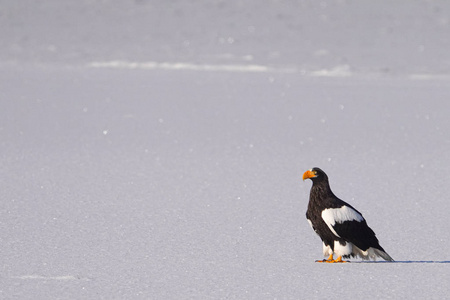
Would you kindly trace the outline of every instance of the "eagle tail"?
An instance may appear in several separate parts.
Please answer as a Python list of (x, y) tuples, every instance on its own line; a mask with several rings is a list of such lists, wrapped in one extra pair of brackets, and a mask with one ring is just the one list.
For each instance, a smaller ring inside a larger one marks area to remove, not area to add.
[(377, 257), (380, 257), (387, 261), (394, 261), (390, 255), (386, 253), (383, 249), (379, 249), (372, 247), (371, 247), (364, 251), (354, 245), (353, 246), (353, 251), (352, 255), (356, 256), (360, 256), (362, 259), (367, 260), (371, 259), (376, 260)]
[(394, 261), (391, 256), (384, 251), (379, 249), (372, 248), (375, 254), (376, 255), (383, 258), (384, 260), (389, 261)]

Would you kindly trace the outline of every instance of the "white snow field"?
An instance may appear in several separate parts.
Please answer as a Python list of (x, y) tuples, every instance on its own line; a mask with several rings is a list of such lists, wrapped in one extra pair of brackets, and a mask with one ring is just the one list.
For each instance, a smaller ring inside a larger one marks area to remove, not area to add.
[[(449, 299), (450, 290), (450, 183), (450, 3), (446, 1), (183, 1), (96, 1), (27, 0), (21, 1), (0, 1), (0, 233), (0, 299)], [(334, 193), (360, 210), (385, 249), (397, 262), (330, 264), (314, 263), (322, 257), (322, 243), (307, 223), (305, 215), (311, 182), (301, 180), (304, 171), (317, 166), (327, 172)]]

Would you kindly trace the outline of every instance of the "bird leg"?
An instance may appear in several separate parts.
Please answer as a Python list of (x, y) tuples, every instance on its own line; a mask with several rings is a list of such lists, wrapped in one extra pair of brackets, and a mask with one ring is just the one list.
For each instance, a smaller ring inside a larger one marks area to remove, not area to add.
[(329, 259), (317, 260), (315, 261), (321, 263), (323, 262), (325, 262), (329, 263), (334, 262), (333, 255), (334, 254), (329, 254), (331, 255), (327, 258)]
[(350, 261), (344, 261), (340, 255), (336, 260), (329, 261), (329, 263), (346, 263)]
[(321, 260), (317, 260), (316, 262), (325, 263), (346, 263), (349, 261), (344, 261), (340, 255), (337, 259), (333, 259), (333, 254), (331, 254), (328, 258), (328, 259)]
[(349, 261), (345, 261), (341, 259), (343, 258), (340, 256), (335, 260), (332, 262), (337, 263), (345, 263)]

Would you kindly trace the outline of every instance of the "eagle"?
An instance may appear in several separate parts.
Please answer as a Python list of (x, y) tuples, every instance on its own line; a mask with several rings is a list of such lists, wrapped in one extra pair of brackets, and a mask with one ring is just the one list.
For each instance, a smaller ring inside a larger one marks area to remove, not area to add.
[[(306, 217), (308, 222), (321, 239), (323, 243), (323, 254), (327, 259), (316, 261), (318, 262), (339, 263), (350, 257), (360, 257), (365, 260), (375, 259), (380, 257), (387, 261), (394, 261), (380, 245), (378, 240), (374, 232), (368, 225), (361, 213), (349, 204), (335, 196), (330, 187), (327, 174), (319, 168), (313, 168), (303, 173), (303, 180), (309, 179), (312, 180), (312, 184)], [(334, 254), (338, 255), (336, 259), (332, 258)]]

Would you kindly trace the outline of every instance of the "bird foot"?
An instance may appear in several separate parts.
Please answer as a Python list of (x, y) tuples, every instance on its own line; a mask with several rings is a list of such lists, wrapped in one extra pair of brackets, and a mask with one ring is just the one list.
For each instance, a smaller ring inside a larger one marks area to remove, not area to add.
[(314, 262), (321, 263), (328, 263), (332, 262), (332, 261), (324, 259), (322, 260), (317, 260)]
[(331, 256), (327, 259), (320, 260), (316, 260), (316, 262), (323, 263), (346, 263), (350, 261), (346, 261), (342, 260), (342, 258), (340, 255), (337, 259), (333, 259), (333, 257)]

